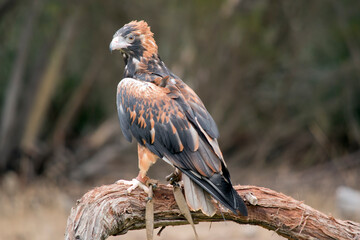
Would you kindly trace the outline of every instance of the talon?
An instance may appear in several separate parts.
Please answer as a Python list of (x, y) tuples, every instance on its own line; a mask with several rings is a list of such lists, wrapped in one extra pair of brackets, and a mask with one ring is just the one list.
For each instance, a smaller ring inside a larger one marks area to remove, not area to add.
[(148, 187), (142, 184), (139, 184), (139, 185), (143, 190), (146, 194), (149, 194), (150, 190)]
[(144, 192), (148, 194), (149, 192), (149, 188), (143, 184), (143, 183), (138, 180), (139, 179), (134, 178), (133, 180), (132, 178), (132, 181), (123, 180), (119, 180), (115, 183), (119, 184), (132, 185), (127, 189), (127, 193), (129, 194), (135, 189), (138, 187), (142, 187), (140, 188), (143, 189)]
[(132, 183), (132, 181), (123, 180), (119, 180), (114, 183), (119, 184), (131, 185)]
[(171, 182), (169, 183), (172, 184), (175, 182), (179, 182), (181, 179), (181, 174), (179, 170), (177, 169), (176, 168), (174, 172), (167, 176), (166, 175), (166, 180)]
[(152, 186), (153, 188), (157, 188), (156, 187), (158, 183), (158, 181), (156, 180), (151, 179), (147, 179), (146, 184), (148, 186)]

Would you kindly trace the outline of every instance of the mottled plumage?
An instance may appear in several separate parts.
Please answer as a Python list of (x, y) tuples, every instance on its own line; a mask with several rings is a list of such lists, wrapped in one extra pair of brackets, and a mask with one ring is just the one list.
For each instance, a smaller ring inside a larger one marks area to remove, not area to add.
[(179, 169), (183, 174), (185, 193), (189, 206), (195, 210), (200, 209), (208, 215), (214, 214), (214, 208), (211, 202), (209, 194), (230, 210), (236, 213), (240, 211), (241, 215), (247, 215), (246, 207), (243, 201), (233, 188), (230, 180), (230, 176), (217, 141), (219, 133), (215, 122), (196, 93), (168, 69), (158, 55), (158, 48), (148, 25), (143, 21), (132, 21), (116, 32), (110, 45), (110, 50), (121, 50), (126, 65), (123, 79), (119, 82), (117, 90), (117, 107), (122, 131), (127, 140), (131, 141), (135, 138), (139, 146), (139, 164), (140, 172), (138, 178), (142, 182), (146, 177), (146, 173), (150, 166), (159, 158)]

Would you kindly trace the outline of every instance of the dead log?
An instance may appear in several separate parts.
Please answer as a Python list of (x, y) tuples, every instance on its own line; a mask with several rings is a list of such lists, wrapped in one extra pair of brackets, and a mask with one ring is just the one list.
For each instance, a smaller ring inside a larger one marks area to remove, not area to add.
[[(199, 212), (192, 212), (194, 222), (215, 222), (224, 221), (220, 209), (226, 220), (242, 224), (248, 224), (261, 226), (289, 239), (360, 239), (360, 224), (355, 222), (336, 219), (332, 216), (328, 216), (310, 207), (303, 203), (281, 193), (265, 188), (253, 186), (236, 186), (235, 188), (241, 196), (251, 193), (258, 199), (256, 206), (247, 202), (249, 217), (238, 216), (218, 206), (216, 214), (212, 217), (208, 217)], [(95, 188), (84, 195), (72, 209), (67, 224), (65, 239), (70, 240), (106, 239), (109, 235), (119, 235), (126, 234), (128, 230), (145, 229), (145, 202), (146, 195), (141, 189), (136, 189), (129, 196), (126, 191), (128, 185), (118, 184), (112, 184)], [(189, 224), (180, 213), (173, 196), (172, 187), (160, 184), (154, 191), (154, 222), (155, 228), (168, 226)]]

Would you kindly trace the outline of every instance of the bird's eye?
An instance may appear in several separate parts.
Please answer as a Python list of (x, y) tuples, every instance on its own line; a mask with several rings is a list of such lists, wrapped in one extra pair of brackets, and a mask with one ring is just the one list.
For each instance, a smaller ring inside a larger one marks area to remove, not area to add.
[(133, 43), (135, 39), (135, 36), (131, 34), (127, 36), (127, 40), (129, 43)]

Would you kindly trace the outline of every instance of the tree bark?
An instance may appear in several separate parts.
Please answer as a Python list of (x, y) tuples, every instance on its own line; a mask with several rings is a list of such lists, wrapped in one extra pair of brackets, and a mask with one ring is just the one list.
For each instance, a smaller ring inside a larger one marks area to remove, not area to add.
[[(336, 219), (332, 216), (328, 216), (308, 206), (302, 202), (285, 195), (266, 188), (251, 186), (235, 186), (235, 190), (243, 197), (251, 192), (258, 200), (255, 206), (246, 201), (249, 213), (248, 217), (238, 216), (217, 205), (217, 213), (212, 217), (208, 217), (200, 212), (191, 212), (195, 223), (202, 222), (214, 222), (223, 221), (222, 213), (226, 219), (241, 224), (248, 224), (261, 226), (289, 239), (360, 239), (360, 224), (355, 222)], [(145, 229), (145, 207), (147, 195), (141, 189), (135, 189), (131, 194), (127, 194), (128, 185), (118, 184), (112, 184), (95, 188), (84, 195), (72, 209), (67, 224), (65, 239), (70, 240), (105, 239), (109, 236), (126, 234), (128, 230)], [(172, 187), (160, 184), (154, 191), (154, 228), (166, 226), (183, 225), (188, 223), (180, 213), (173, 196)]]

